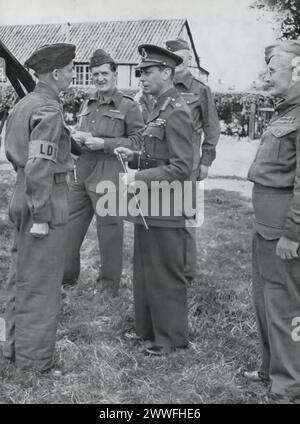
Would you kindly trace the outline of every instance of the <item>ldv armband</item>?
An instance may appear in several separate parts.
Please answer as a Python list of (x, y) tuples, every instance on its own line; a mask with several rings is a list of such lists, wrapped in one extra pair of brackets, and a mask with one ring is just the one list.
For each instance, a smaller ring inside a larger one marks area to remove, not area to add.
[(37, 158), (49, 160), (56, 162), (57, 152), (57, 145), (54, 143), (46, 141), (40, 140), (34, 140), (29, 143), (29, 152), (28, 159)]

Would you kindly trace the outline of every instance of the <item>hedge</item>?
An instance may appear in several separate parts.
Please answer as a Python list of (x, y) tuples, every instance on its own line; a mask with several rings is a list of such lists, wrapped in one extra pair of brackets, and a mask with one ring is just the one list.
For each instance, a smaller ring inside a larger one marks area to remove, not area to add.
[[(260, 93), (220, 93), (216, 92), (214, 98), (223, 133), (232, 134), (247, 135), (247, 124), (249, 120), (250, 110), (250, 105), (254, 102), (257, 106), (274, 107), (275, 99), (267, 95)], [(61, 94), (61, 98), (65, 116), (66, 122), (73, 125), (76, 121), (76, 116), (84, 99), (88, 97), (90, 88), (83, 88), (73, 87)], [(16, 100), (12, 87), (7, 85), (0, 85), (0, 112), (7, 106), (12, 107)], [(136, 89), (123, 89), (122, 91), (126, 94), (134, 97), (138, 90)]]

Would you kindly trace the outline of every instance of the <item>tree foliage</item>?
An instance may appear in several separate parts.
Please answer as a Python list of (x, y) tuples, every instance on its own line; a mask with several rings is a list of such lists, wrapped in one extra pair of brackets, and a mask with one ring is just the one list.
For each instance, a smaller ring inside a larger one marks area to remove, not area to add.
[(253, 7), (260, 9), (271, 10), (276, 12), (276, 20), (278, 24), (282, 39), (294, 39), (300, 37), (300, 0), (256, 0)]

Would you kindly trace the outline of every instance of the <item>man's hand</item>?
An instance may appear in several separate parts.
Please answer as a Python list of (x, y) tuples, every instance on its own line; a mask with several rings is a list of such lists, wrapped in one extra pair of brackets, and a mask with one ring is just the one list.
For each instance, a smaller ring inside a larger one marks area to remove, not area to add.
[(114, 149), (114, 154), (117, 156), (121, 155), (122, 159), (125, 161), (131, 161), (133, 160), (134, 152), (128, 148), (120, 146)]
[(48, 235), (49, 231), (49, 224), (47, 223), (33, 223), (33, 224), (30, 230), (30, 234), (34, 237), (38, 238), (42, 238)]
[(201, 181), (207, 178), (208, 174), (209, 167), (205, 165), (200, 165), (199, 170), (198, 181)]
[(91, 135), (91, 133), (77, 130), (73, 129), (75, 130), (72, 130), (71, 135), (74, 141), (81, 146), (83, 146), (85, 143), (87, 138), (93, 137)]
[(103, 150), (104, 148), (104, 141), (102, 138), (96, 137), (88, 137), (85, 142), (85, 146), (89, 148), (90, 150), (94, 151)]
[(280, 257), (280, 258), (284, 260), (297, 258), (298, 256), (297, 250), (299, 246), (299, 243), (291, 240), (283, 236), (281, 236), (281, 237), (277, 244), (276, 249), (276, 255)]

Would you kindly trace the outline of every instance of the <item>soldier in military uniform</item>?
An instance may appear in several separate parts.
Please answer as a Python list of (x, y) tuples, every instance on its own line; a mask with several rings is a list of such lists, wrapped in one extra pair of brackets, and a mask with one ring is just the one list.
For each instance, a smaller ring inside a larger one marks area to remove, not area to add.
[(253, 204), (255, 216), (255, 230), (253, 240), (253, 298), (262, 353), (262, 361), (259, 371), (244, 373), (248, 379), (256, 381), (269, 380), (271, 384), (271, 393), (280, 396), (300, 396), (300, 272), (299, 244), (300, 240), (300, 78), (299, 74), (300, 52), (300, 40), (282, 42), (266, 48), (267, 71), (265, 78), (271, 94), (283, 100), (276, 106), (275, 115), (264, 133), (255, 159), (250, 168), (248, 178), (254, 182), (253, 195)]
[(15, 233), (12, 255), (12, 262), (8, 286), (8, 300), (6, 314), (6, 340), (3, 353), (6, 358), (13, 360), (20, 369), (35, 369), (42, 372), (50, 369), (52, 365), (60, 303), (61, 284), (63, 273), (68, 206), (67, 201), (68, 192), (67, 173), (73, 169), (69, 131), (64, 122), (62, 108), (59, 98), (59, 92), (68, 88), (74, 77), (73, 59), (75, 55), (75, 45), (62, 43), (45, 46), (35, 51), (24, 64), (34, 70), (39, 81), (33, 92), (24, 97), (13, 109), (8, 119), (5, 140), (6, 156), (13, 166), (17, 174), (16, 184), (9, 208), (9, 216), (14, 225)]
[[(85, 138), (83, 152), (76, 165), (76, 174), (77, 180), (71, 183), (68, 231), (68, 250), (65, 264), (64, 283), (75, 283), (80, 273), (80, 249), (88, 228), (96, 210), (96, 205), (100, 195), (96, 193), (97, 184), (102, 181), (112, 181), (118, 190), (119, 173), (123, 171), (121, 165), (113, 153), (114, 149), (118, 146), (132, 146), (128, 137), (133, 135), (144, 125), (141, 113), (137, 105), (132, 98), (119, 91), (116, 86), (117, 76), (117, 66), (112, 58), (102, 49), (97, 49), (91, 57), (90, 64), (93, 81), (96, 89), (83, 105), (79, 114), (79, 122), (77, 127), (81, 132), (91, 133)], [(101, 259), (101, 288), (106, 289), (114, 295), (118, 292), (122, 269), (123, 229), (123, 220), (117, 216), (109, 216), (101, 217), (96, 215), (98, 236)]]
[[(194, 182), (203, 180), (207, 177), (209, 168), (216, 156), (216, 147), (220, 134), (220, 126), (214, 101), (210, 89), (190, 72), (189, 67), (191, 56), (189, 44), (181, 38), (173, 40), (166, 41), (166, 48), (182, 57), (183, 61), (175, 70), (174, 85), (186, 102), (191, 111), (193, 123), (193, 138), (194, 154), (192, 178)], [(193, 280), (196, 275), (196, 257), (195, 226), (187, 226), (188, 260), (186, 272), (189, 280)], [(196, 182), (194, 188), (196, 195)], [(204, 140), (201, 139), (204, 132)]]
[[(144, 91), (154, 96), (156, 105), (150, 114), (145, 127), (135, 138), (140, 140), (141, 152), (136, 152), (123, 148), (116, 149), (116, 153), (120, 153), (128, 160), (131, 167), (139, 169), (126, 177), (129, 192), (135, 190), (140, 182), (145, 183), (149, 206), (148, 211), (144, 211), (149, 229), (144, 227), (141, 215), (135, 217), (134, 260), (134, 275), (133, 280), (135, 312), (136, 334), (144, 340), (150, 340), (152, 345), (145, 349), (145, 353), (155, 355), (167, 354), (178, 348), (188, 347), (187, 293), (186, 278), (184, 272), (186, 257), (185, 217), (182, 210), (175, 213), (178, 206), (174, 200), (174, 192), (170, 197), (170, 213), (164, 214), (162, 205), (153, 204), (154, 189), (152, 182), (163, 182), (167, 183), (178, 182), (184, 191), (184, 182), (189, 179), (192, 169), (193, 156), (192, 133), (192, 123), (189, 109), (173, 85), (174, 67), (183, 61), (180, 57), (165, 49), (151, 45), (141, 45), (138, 49), (143, 58), (138, 67), (141, 72), (140, 80)], [(159, 214), (151, 213), (153, 206), (158, 206)], [(164, 199), (164, 191), (161, 198)]]

